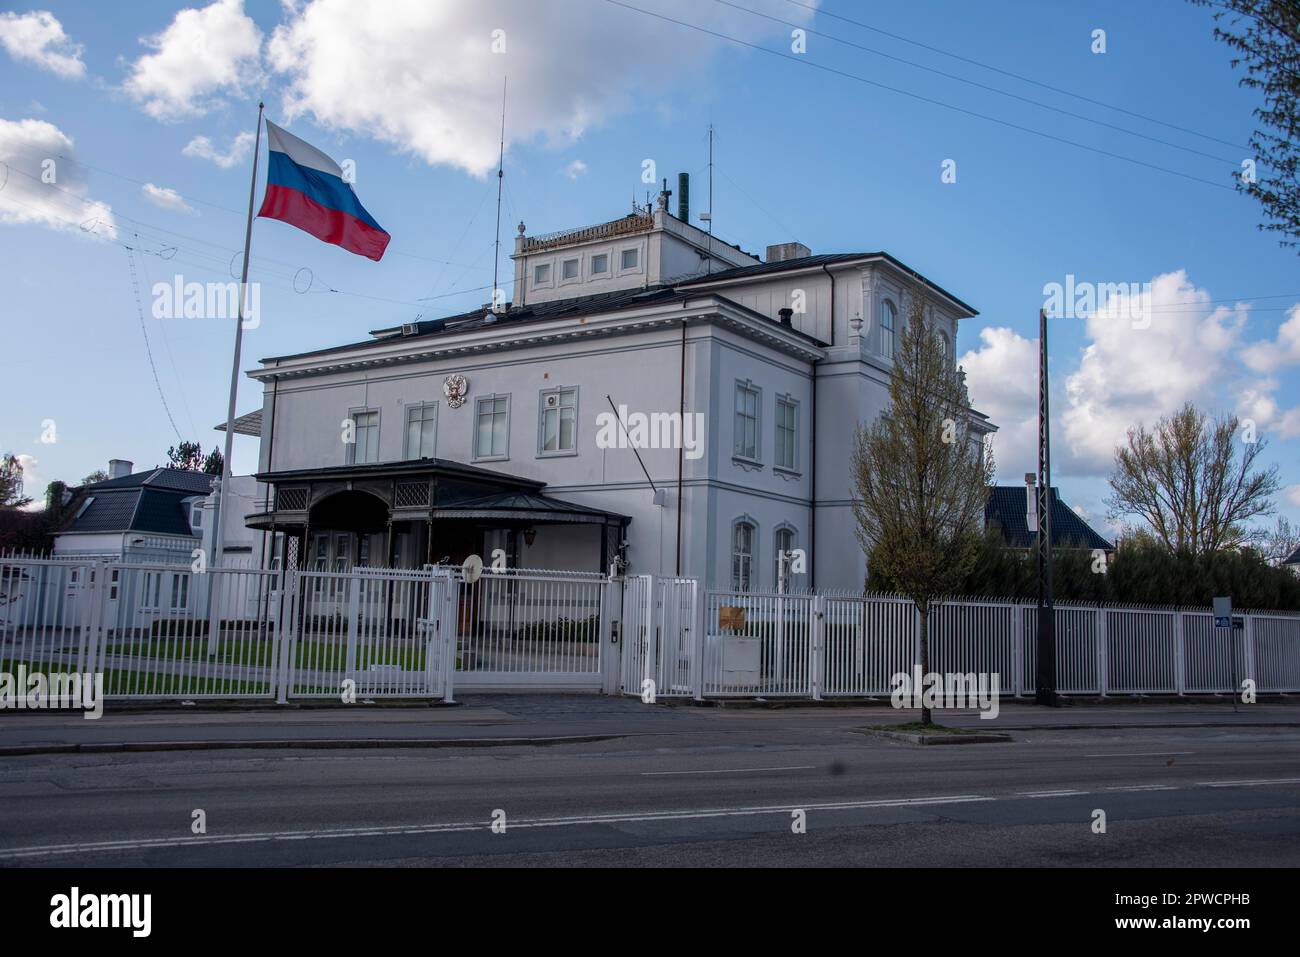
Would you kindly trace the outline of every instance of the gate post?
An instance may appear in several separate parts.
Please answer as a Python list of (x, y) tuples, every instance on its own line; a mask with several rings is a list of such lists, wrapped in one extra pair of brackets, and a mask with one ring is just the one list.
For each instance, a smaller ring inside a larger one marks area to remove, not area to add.
[(1024, 619), (1022, 606), (1014, 603), (1011, 607), (1011, 627), (1013, 674), (1013, 692), (1015, 697), (1020, 697), (1023, 691), (1024, 677)]
[(699, 579), (692, 579), (693, 620), (692, 653), (693, 674), (692, 679), (692, 688), (694, 700), (703, 701), (705, 697), (705, 659), (707, 620), (707, 607), (708, 603), (707, 592), (701, 597)]
[(435, 627), (435, 633), (440, 646), (443, 700), (446, 704), (454, 704), (454, 676), (456, 669), (456, 659), (459, 648), (459, 580), (454, 572), (449, 572), (442, 580), (442, 598)]
[(645, 655), (641, 670), (643, 677), (637, 692), (643, 695), (645, 688), (644, 683), (646, 679), (652, 680), (656, 698), (658, 693), (658, 648), (660, 631), (659, 598), (660, 579), (652, 574), (646, 576), (647, 588), (646, 595), (645, 624), (646, 632)]
[(621, 646), (615, 644), (614, 636), (620, 623), (615, 617), (616, 609), (616, 600), (615, 589), (621, 587), (615, 578), (606, 575), (601, 583), (600, 596), (600, 627), (597, 636), (599, 660), (601, 664), (602, 680), (602, 693), (610, 696), (618, 691), (618, 677), (621, 673), (622, 661)]
[[(1245, 614), (1244, 619), (1243, 644), (1243, 680), (1251, 680), (1258, 687), (1258, 682), (1255, 675), (1255, 616)], [(1239, 698), (1242, 690), (1239, 685), (1233, 692), (1234, 696)]]
[[(361, 585), (362, 581), (360, 575), (355, 575), (343, 580), (348, 583), (349, 591), (347, 610), (348, 620), (345, 647), (344, 677), (357, 677), (357, 648), (358, 638), (357, 634)], [(389, 588), (396, 588), (395, 584), (390, 583)]]
[(277, 636), (278, 658), (276, 670), (276, 704), (287, 704), (287, 693), (293, 667), (292, 658), (295, 632), (298, 622), (300, 574), (296, 569), (286, 569), (281, 571), (281, 591)]
[(814, 595), (810, 608), (811, 612), (809, 652), (809, 676), (811, 693), (814, 701), (822, 700), (824, 677), (825, 623), (823, 596), (819, 593)]
[(79, 671), (93, 675), (103, 669), (99, 668), (102, 645), (101, 639), (110, 591), (110, 562), (101, 560), (93, 563), (86, 569), (89, 582), (88, 616), (82, 621), (82, 637), (80, 653), (83, 660), (79, 662)]

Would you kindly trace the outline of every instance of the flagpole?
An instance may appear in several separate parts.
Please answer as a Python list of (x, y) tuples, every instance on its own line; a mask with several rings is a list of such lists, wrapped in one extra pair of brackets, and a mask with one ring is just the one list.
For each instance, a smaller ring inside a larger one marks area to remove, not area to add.
[(259, 101), (254, 153), (251, 177), (241, 279), (239, 293), (238, 321), (236, 325), (225, 437), (223, 466), (215, 520), (213, 565), (220, 568), (224, 550), (224, 521), (228, 492), (232, 474), (232, 454), (238, 383), (240, 371), (243, 327), (245, 318), (250, 251), (262, 123), (264, 103)]

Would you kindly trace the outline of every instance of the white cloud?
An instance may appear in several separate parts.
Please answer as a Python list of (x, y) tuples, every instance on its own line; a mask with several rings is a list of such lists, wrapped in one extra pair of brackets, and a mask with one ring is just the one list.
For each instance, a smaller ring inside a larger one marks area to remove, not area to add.
[(83, 46), (70, 40), (58, 19), (49, 11), (33, 11), (25, 14), (6, 13), (0, 14), (0, 43), (14, 59), (27, 61), (67, 79), (78, 79), (84, 76), (86, 68), (82, 58)]
[(151, 183), (145, 183), (142, 187), (142, 192), (147, 200), (154, 205), (170, 211), (189, 213), (194, 211), (176, 190), (166, 187), (161, 187)]
[(1287, 502), (1293, 506), (1300, 507), (1300, 483), (1284, 487), (1283, 494)]
[(222, 169), (229, 169), (247, 157), (254, 143), (254, 135), (249, 132), (242, 132), (235, 137), (226, 151), (220, 151), (207, 136), (195, 136), (182, 150), (182, 155), (209, 160)]
[[(1212, 410), (1221, 403), (1220, 388), (1235, 384), (1237, 368), (1230, 354), (1246, 318), (1245, 307), (1213, 306), (1209, 292), (1194, 286), (1182, 270), (1155, 277), (1143, 296), (1142, 311), (1136, 314), (1122, 296), (1113, 299), (1084, 320), (1090, 343), (1084, 351), (1077, 369), (1065, 379), (1066, 404), (1060, 417), (1066, 469), (1076, 474), (1107, 474), (1111, 468), (1115, 447), (1124, 440), (1128, 429), (1140, 423), (1150, 425), (1190, 400)], [(1143, 316), (1143, 322), (1134, 323), (1133, 314)], [(1148, 328), (1134, 328), (1148, 321)]]
[(1242, 359), (1253, 369), (1262, 373), (1270, 373), (1284, 366), (1300, 364), (1300, 303), (1290, 309), (1287, 319), (1280, 325), (1275, 342), (1265, 341), (1255, 343), (1242, 350)]
[(204, 115), (219, 103), (223, 95), (241, 95), (245, 86), (256, 80), (260, 72), (261, 31), (244, 12), (242, 0), (216, 0), (207, 7), (181, 9), (165, 30), (141, 41), (154, 50), (136, 60), (124, 85), (126, 92), (141, 104), (145, 112), (157, 119), (168, 120)]
[[(576, 142), (585, 130), (632, 106), (654, 107), (668, 84), (686, 84), (704, 70), (725, 41), (604, 3), (583, 3), (557, 17), (555, 5), (481, 0), (471, 3), (425, 0), (388, 0), (380, 5), (359, 0), (307, 0), (286, 5), (286, 22), (276, 28), (267, 46), (268, 63), (289, 82), (281, 104), (288, 120), (307, 114), (322, 125), (374, 137), (434, 164), (450, 165), (481, 176), (495, 169), (498, 154), (503, 75), (509, 78), (506, 132), (508, 144), (539, 139), (554, 145)], [(688, 0), (660, 0), (653, 6), (657, 12), (751, 41), (789, 39), (789, 28), (720, 5)], [(813, 13), (777, 0), (762, 0), (758, 7), (788, 19), (808, 21)], [(628, 175), (640, 175), (639, 157)]]
[(1000, 429), (992, 438), (994, 456), (999, 476), (1008, 481), (1021, 479), (1026, 472), (1036, 471), (1038, 340), (1024, 338), (1006, 327), (986, 327), (980, 331), (981, 346), (960, 356), (959, 363), (965, 370), (972, 403), (976, 409), (988, 415)]
[(19, 224), (33, 223), (105, 238), (116, 238), (116, 229), (111, 209), (107, 204), (89, 198), (82, 168), (73, 159), (73, 141), (57, 127), (45, 121), (33, 119), (11, 121), (0, 118), (0, 158), (9, 168), (0, 167), (0, 177), (7, 177), (0, 191), (0, 222)]
[(29, 497), (32, 501), (25, 506), (25, 510), (32, 511), (38, 511), (44, 507), (43, 494), (46, 483), (37, 472), (39, 460), (35, 457), (27, 453), (16, 453), (16, 458), (22, 469), (23, 495)]
[(588, 168), (587, 164), (580, 159), (575, 159), (565, 167), (564, 174), (572, 181), (576, 181), (581, 175), (585, 174)]

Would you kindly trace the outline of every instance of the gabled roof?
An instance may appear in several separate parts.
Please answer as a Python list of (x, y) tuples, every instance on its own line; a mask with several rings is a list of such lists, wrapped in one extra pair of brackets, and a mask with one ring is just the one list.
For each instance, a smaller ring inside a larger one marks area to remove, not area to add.
[[(986, 523), (999, 529), (1009, 547), (1026, 549), (1034, 547), (1037, 531), (1028, 527), (1026, 486), (1022, 485), (994, 486), (985, 508)], [(1058, 489), (1052, 487), (1051, 529), (1053, 547), (1113, 550), (1114, 545), (1101, 536), (1061, 499)]]
[(1297, 547), (1283, 563), (1285, 565), (1291, 565), (1300, 564), (1300, 547)]
[(134, 532), (193, 536), (188, 510), (183, 504), (185, 500), (210, 495), (215, 476), (168, 467), (159, 467), (91, 484), (79, 488), (66, 513), (70, 516), (59, 529), (59, 533), (97, 533)]

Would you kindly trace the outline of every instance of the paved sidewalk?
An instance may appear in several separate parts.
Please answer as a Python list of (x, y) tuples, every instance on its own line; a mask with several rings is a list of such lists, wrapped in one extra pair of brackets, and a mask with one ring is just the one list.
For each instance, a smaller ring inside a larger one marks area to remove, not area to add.
[[(766, 730), (787, 735), (916, 721), (917, 712), (893, 709), (886, 703), (821, 706), (791, 703), (768, 707), (730, 703), (724, 706), (646, 705), (634, 698), (587, 695), (478, 695), (467, 695), (459, 706), (360, 705), (307, 708), (235, 708), (173, 707), (149, 710), (109, 708), (100, 719), (90, 720), (71, 712), (0, 712), (0, 756), (37, 753), (237, 748), (472, 747), (563, 744), (636, 736)], [(1077, 703), (1053, 710), (1024, 703), (1004, 703), (996, 720), (981, 719), (976, 711), (935, 712), (940, 723), (989, 731), (1207, 727), (1300, 727), (1300, 699), (1278, 699), (1233, 710), (1230, 699), (1167, 700), (1163, 699)]]

